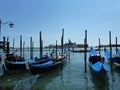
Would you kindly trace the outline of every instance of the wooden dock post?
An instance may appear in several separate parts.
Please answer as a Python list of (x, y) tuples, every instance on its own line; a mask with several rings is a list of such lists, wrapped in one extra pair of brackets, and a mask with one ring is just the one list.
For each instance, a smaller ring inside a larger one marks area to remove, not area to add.
[(15, 39), (13, 39), (13, 45), (12, 50), (14, 53), (14, 51)]
[(2, 45), (1, 46), (1, 49), (2, 47), (4, 54), (5, 52), (7, 57), (9, 53), (9, 43), (8, 41), (7, 43), (8, 39), (7, 37), (7, 41), (6, 41), (6, 37), (4, 35), (3, 39), (3, 43), (1, 40)]
[(110, 52), (110, 59), (111, 69), (112, 71), (112, 51), (111, 38), (111, 31), (109, 31), (109, 40)]
[(84, 56), (85, 68), (85, 74), (87, 71), (87, 30), (85, 30), (85, 34), (84, 45)]
[(10, 51), (9, 42), (9, 37), (7, 37), (6, 48), (6, 56), (8, 57)]
[(117, 44), (117, 36), (116, 38), (116, 46), (115, 44), (116, 48), (116, 55), (117, 53), (117, 49), (118, 51)]
[(25, 51), (25, 40), (23, 43), (23, 57), (24, 59)]
[(20, 57), (22, 57), (22, 35), (20, 35)]
[(69, 38), (68, 40), (68, 44), (69, 42), (68, 46), (69, 56), (69, 62), (70, 60), (70, 52), (71, 42)]
[(57, 55), (58, 57), (57, 51), (57, 47), (58, 49), (57, 44), (57, 39), (56, 41), (56, 61), (57, 59)]
[[(62, 32), (61, 43), (61, 47), (62, 53), (61, 51), (61, 56), (63, 56), (63, 52), (64, 40), (64, 29), (63, 27)], [(61, 62), (61, 64), (61, 72), (63, 67)], [(62, 63), (62, 60), (61, 61)]]
[(101, 54), (100, 47), (101, 49), (100, 41), (100, 37), (99, 39), (99, 55), (101, 55)]
[(9, 49), (10, 51), (9, 46), (9, 41), (8, 43), (9, 38), (7, 36), (7, 40), (6, 42), (6, 37), (4, 35), (3, 39), (4, 40), (0, 42), (1, 43), (1, 47), (0, 48), (2, 48), (4, 53), (5, 53), (8, 58), (9, 53)]
[(32, 37), (30, 37), (30, 59), (33, 59), (33, 44)]
[(5, 49), (6, 39), (4, 35), (3, 40), (3, 44), (4, 42), (3, 46), (3, 50), (5, 53)]
[(43, 45), (42, 36), (41, 30), (39, 34), (40, 38), (39, 36), (40, 42), (40, 58), (42, 61), (43, 52), (43, 48), (42, 45), (43, 47), (42, 43)]
[(63, 27), (62, 32), (61, 43), (61, 48), (62, 50), (61, 55), (63, 55), (63, 51), (64, 39), (64, 29)]

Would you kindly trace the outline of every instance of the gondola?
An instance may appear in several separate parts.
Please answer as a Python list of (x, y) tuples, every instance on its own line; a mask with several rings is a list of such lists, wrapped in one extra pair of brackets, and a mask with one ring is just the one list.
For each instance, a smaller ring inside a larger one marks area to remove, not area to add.
[(4, 64), (4, 69), (7, 70), (19, 70), (26, 69), (26, 67), (27, 63), (32, 64), (33, 63), (37, 63), (35, 62), (40, 63), (38, 62), (43, 63), (45, 63), (43, 62), (48, 61), (52, 58), (45, 55), (42, 57), (42, 60), (38, 59), (38, 58), (26, 60), (24, 58), (16, 56), (10, 55), (12, 56), (7, 57)]
[(47, 72), (60, 66), (62, 66), (62, 63), (63, 65), (66, 61), (65, 57), (66, 59), (66, 56), (64, 55), (60, 56), (62, 55), (59, 56), (55, 59), (50, 60), (43, 63), (35, 63), (29, 64), (30, 68), (31, 69), (29, 69), (31, 74), (35, 75), (36, 74)]
[(120, 68), (120, 50), (117, 50), (117, 54), (113, 55), (112, 59), (111, 57), (112, 63), (113, 64), (116, 69), (116, 67)]
[(106, 48), (104, 51), (105, 56), (110, 63), (110, 59), (111, 61), (111, 64), (115, 67), (119, 67), (120, 69), (120, 50), (118, 48), (117, 53), (118, 54), (112, 55), (111, 60), (110, 58), (110, 50), (109, 52)]
[(17, 55), (11, 54), (9, 54), (4, 61), (4, 69), (7, 70), (12, 70), (25, 69), (26, 67), (26, 63), (25, 59)]
[(101, 74), (106, 74), (107, 70), (108, 72), (108, 66), (103, 62), (105, 62), (104, 57), (103, 57), (97, 53), (93, 48), (90, 52), (89, 60), (90, 64), (90, 68), (91, 68), (93, 72)]
[(25, 69), (26, 67), (26, 61), (14, 61), (16, 62), (12, 61), (5, 60), (5, 63), (4, 68), (7, 70), (16, 70)]
[(117, 56), (112, 57), (112, 63), (115, 67), (119, 67), (120, 69), (120, 55), (115, 55)]

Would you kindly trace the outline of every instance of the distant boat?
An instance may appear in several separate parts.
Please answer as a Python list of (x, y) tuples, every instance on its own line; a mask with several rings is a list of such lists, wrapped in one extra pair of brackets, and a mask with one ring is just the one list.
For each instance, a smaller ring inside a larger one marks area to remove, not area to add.
[[(85, 50), (69, 50), (72, 52), (77, 53), (81, 53), (85, 52)], [(90, 51), (88, 50), (86, 51), (88, 52)]]
[(97, 53), (93, 48), (91, 51), (90, 49), (90, 58), (89, 56), (90, 67), (92, 70), (93, 71), (100, 74), (106, 74), (107, 70), (108, 72), (108, 67), (104, 62), (104, 57), (103, 57)]
[[(111, 61), (114, 66), (115, 67), (119, 67), (120, 69), (120, 50), (118, 48), (117, 53), (118, 54), (112, 55), (111, 60)], [(105, 55), (109, 62), (110, 62), (110, 50), (109, 52), (106, 48), (104, 51), (104, 53)]]
[(66, 56), (65, 55), (61, 55), (63, 56), (59, 55), (58, 58), (47, 61), (46, 61), (43, 63), (35, 63), (29, 64), (30, 66), (30, 70), (31, 74), (36, 74), (44, 72), (48, 72), (53, 69), (55, 69), (55, 68), (60, 66), (65, 63), (66, 59), (65, 60)]
[[(84, 53), (85, 51), (86, 50), (70, 50), (71, 52), (80, 53)], [(99, 51), (99, 49), (95, 49), (95, 51)], [(90, 52), (90, 50), (88, 50), (85, 52)]]

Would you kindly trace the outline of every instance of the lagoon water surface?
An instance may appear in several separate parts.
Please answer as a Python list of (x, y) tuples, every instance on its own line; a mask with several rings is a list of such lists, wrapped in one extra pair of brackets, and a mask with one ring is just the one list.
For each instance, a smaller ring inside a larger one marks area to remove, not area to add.
[[(28, 70), (20, 71), (10, 72), (1, 77), (0, 78), (0, 90), (119, 90), (120, 88), (120, 83), (119, 85), (120, 79), (120, 71), (118, 70), (114, 70), (111, 72), (110, 68), (109, 71), (107, 73), (107, 77), (103, 79), (98, 77), (90, 72), (88, 61), (87, 62), (87, 71), (85, 74), (84, 69), (84, 54), (82, 53), (74, 53), (70, 52), (70, 57), (67, 57), (67, 61), (63, 67), (61, 70), (61, 68), (57, 68), (51, 71), (46, 73), (42, 73), (35, 75), (31, 75)], [(39, 52), (35, 50), (34, 55), (39, 55)], [(89, 56), (89, 55), (90, 54), (86, 55)]]

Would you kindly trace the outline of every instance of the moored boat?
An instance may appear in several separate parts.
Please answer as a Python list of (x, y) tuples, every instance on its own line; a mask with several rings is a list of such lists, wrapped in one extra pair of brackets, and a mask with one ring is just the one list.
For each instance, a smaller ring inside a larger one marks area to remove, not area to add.
[(120, 50), (117, 50), (117, 54), (113, 56), (111, 60), (112, 60), (112, 65), (113, 63), (114, 67), (116, 67), (120, 68)]
[(92, 70), (93, 71), (97, 73), (106, 74), (107, 70), (108, 72), (108, 66), (103, 62), (105, 62), (104, 57), (103, 57), (96, 52), (96, 51), (92, 49), (90, 52), (89, 63), (90, 61), (90, 67)]
[(49, 71), (58, 67), (65, 63), (66, 59), (65, 60), (66, 56), (62, 55), (63, 56), (58, 56), (58, 58), (47, 61), (43, 63), (35, 63), (29, 64), (30, 68), (30, 73), (32, 74), (36, 74), (44, 72), (49, 72)]
[(45, 55), (42, 59), (37, 59), (39, 58), (35, 59), (37, 58), (33, 59), (26, 60), (23, 58), (16, 59), (12, 57), (11, 59), (6, 59), (5, 62), (4, 66), (5, 70), (18, 70), (25, 69), (28, 67), (26, 66), (28, 62), (29, 64), (36, 63), (43, 63), (47, 61), (51, 60), (51, 57), (49, 57)]
[(118, 54), (112, 55), (111, 60), (110, 57), (110, 50), (109, 52), (106, 48), (104, 51), (105, 56), (110, 63), (110, 59), (112, 64), (115, 68), (118, 67), (120, 68), (120, 50), (118, 48), (117, 53)]

